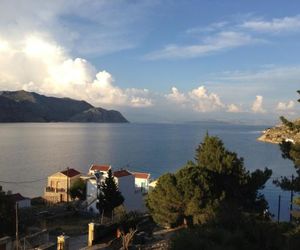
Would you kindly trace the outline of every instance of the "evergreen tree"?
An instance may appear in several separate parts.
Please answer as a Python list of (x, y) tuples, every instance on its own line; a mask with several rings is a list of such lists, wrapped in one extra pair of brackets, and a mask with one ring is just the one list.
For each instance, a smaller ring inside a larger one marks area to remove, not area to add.
[(203, 141), (196, 150), (195, 162), (188, 162), (188, 164), (173, 175), (170, 174), (162, 176), (159, 180), (157, 185), (153, 191), (149, 193), (147, 203), (155, 221), (160, 224), (166, 224), (167, 220), (173, 223), (182, 223), (184, 219), (197, 224), (205, 222), (217, 216), (221, 207), (228, 207), (247, 212), (262, 213), (268, 207), (263, 195), (260, 195), (258, 191), (263, 188), (266, 181), (270, 178), (272, 171), (268, 169), (260, 170), (250, 173), (244, 167), (242, 158), (238, 158), (237, 154), (229, 151), (225, 148), (222, 141), (216, 137), (212, 137), (207, 134)]
[(157, 185), (153, 191), (148, 195), (147, 205), (154, 220), (160, 224), (164, 226), (172, 226), (178, 224), (184, 215), (184, 204), (183, 197), (179, 190), (177, 186), (177, 182), (176, 178), (174, 174), (167, 173), (159, 178)]
[(100, 204), (100, 209), (105, 211), (109, 213), (112, 213), (113, 209), (120, 205), (124, 203), (124, 198), (121, 193), (118, 189), (118, 187), (115, 181), (111, 170), (108, 171), (108, 177), (104, 179), (106, 180), (101, 184)]
[(70, 195), (72, 199), (76, 199), (77, 198), (81, 200), (85, 200), (86, 196), (86, 183), (81, 179), (77, 179), (71, 186), (70, 191)]
[(0, 239), (2, 236), (9, 235), (13, 235), (15, 231), (15, 208), (14, 203), (8, 195), (2, 190), (2, 186), (0, 186)]
[[(282, 177), (275, 180), (274, 179), (274, 184), (280, 187), (284, 190), (289, 191), (300, 192), (300, 142), (293, 143), (284, 141), (281, 142), (280, 147), (282, 153), (282, 157), (285, 159), (291, 160), (294, 164), (294, 166), (296, 170), (297, 175), (293, 178), (287, 177)], [(296, 131), (298, 134), (300, 131), (300, 124), (295, 122), (291, 122), (284, 118), (285, 117), (280, 117), (280, 118), (285, 125), (292, 131)], [(298, 198), (295, 203), (300, 205), (300, 199)], [(298, 92), (299, 95), (300, 91), (296, 91)], [(297, 101), (300, 102), (300, 99)]]

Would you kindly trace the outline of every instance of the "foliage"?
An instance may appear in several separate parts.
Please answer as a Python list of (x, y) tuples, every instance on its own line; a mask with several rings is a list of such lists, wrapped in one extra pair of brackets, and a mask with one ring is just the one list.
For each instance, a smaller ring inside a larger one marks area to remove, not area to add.
[[(300, 144), (299, 142), (293, 143), (285, 141), (282, 141), (281, 145), (280, 143), (280, 148), (282, 153), (282, 157), (285, 159), (291, 160), (294, 164), (294, 166), (296, 170), (297, 175), (295, 177), (291, 178), (285, 176), (274, 180), (273, 183), (278, 186), (282, 189), (287, 191), (291, 191), (300, 192)], [(280, 117), (281, 121), (292, 131), (294, 131), (298, 133), (300, 132), (300, 124), (298, 123), (289, 121), (283, 117)], [(296, 205), (300, 201), (296, 199)], [(300, 95), (300, 91), (296, 91), (299, 93)], [(300, 102), (300, 99), (297, 101)]]
[(86, 184), (83, 180), (79, 178), (79, 179), (74, 182), (70, 188), (69, 192), (72, 199), (76, 199), (77, 198), (81, 200), (85, 200), (86, 196)]
[(15, 232), (15, 210), (14, 203), (7, 194), (3, 191), (2, 192), (2, 188), (0, 185), (0, 236), (11, 235)]
[(272, 171), (266, 168), (264, 171), (258, 170), (250, 174), (244, 167), (242, 158), (238, 158), (237, 154), (229, 151), (224, 147), (223, 143), (219, 138), (207, 135), (196, 151), (195, 163), (189, 162), (175, 174), (166, 174), (159, 178), (157, 185), (153, 191), (148, 194), (147, 205), (155, 221), (159, 224), (166, 226), (172, 226), (180, 224), (185, 220), (190, 223), (196, 224), (200, 224), (217, 217), (218, 209), (225, 204), (229, 204), (237, 209), (249, 212), (262, 213), (267, 207), (267, 203), (264, 198), (265, 197), (257, 192), (263, 188), (266, 181), (271, 177)]
[[(280, 119), (284, 125), (288, 127), (291, 131), (299, 132), (300, 130), (300, 125), (294, 122), (292, 122), (287, 119), (283, 116), (281, 116)], [(300, 94), (300, 90), (298, 90), (297, 93)], [(298, 102), (300, 102), (300, 99), (298, 99)]]
[(106, 180), (101, 184), (101, 192), (99, 192), (99, 204), (98, 208), (101, 214), (103, 210), (107, 212), (112, 213), (113, 209), (119, 206), (124, 203), (124, 198), (121, 193), (118, 189), (117, 183), (115, 181), (111, 170), (108, 171), (108, 177), (104, 179)]
[(187, 249), (192, 250), (196, 249), (211, 250), (260, 250), (262, 249), (267, 250), (280, 250), (284, 249), (289, 250), (299, 249), (300, 245), (300, 233), (298, 228), (286, 223), (279, 224), (269, 221), (263, 221), (247, 216), (243, 216), (239, 220), (229, 226), (234, 226), (232, 227), (227, 227), (230, 225), (211, 224), (206, 224), (190, 229), (185, 229), (177, 233), (171, 240), (171, 250)]

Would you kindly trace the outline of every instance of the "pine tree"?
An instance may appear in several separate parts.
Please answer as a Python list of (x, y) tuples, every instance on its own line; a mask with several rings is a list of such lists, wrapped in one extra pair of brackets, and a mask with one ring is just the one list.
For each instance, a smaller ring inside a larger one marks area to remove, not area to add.
[(113, 209), (120, 205), (124, 203), (124, 198), (119, 190), (116, 182), (114, 178), (111, 170), (108, 171), (108, 176), (102, 184), (101, 187), (102, 196), (100, 198), (100, 204), (102, 204), (101, 208), (104, 209), (105, 212), (112, 213)]
[[(258, 170), (250, 174), (244, 167), (243, 159), (238, 157), (236, 153), (227, 150), (220, 139), (207, 134), (203, 141), (196, 150), (195, 162), (190, 162), (184, 167), (174, 174), (167, 174), (158, 179), (158, 183), (154, 190), (149, 193), (147, 203), (149, 209), (155, 221), (160, 224), (164, 225), (181, 224), (184, 220), (196, 224), (203, 223), (216, 217), (219, 212), (225, 207), (235, 208), (245, 212), (262, 214), (267, 207), (267, 202), (265, 201), (264, 196), (259, 194), (259, 190), (263, 188), (267, 180), (271, 177), (272, 171), (266, 168), (264, 171)], [(233, 213), (231, 209), (229, 214)]]
[[(285, 159), (291, 160), (294, 164), (294, 166), (296, 170), (297, 175), (293, 178), (287, 177), (282, 177), (277, 179), (273, 181), (274, 184), (278, 186), (285, 191), (300, 192), (300, 142), (293, 143), (284, 141), (281, 142), (280, 147), (282, 153), (282, 157)], [(282, 121), (289, 129), (298, 133), (300, 132), (300, 127), (299, 123), (291, 122), (284, 118), (285, 117), (279, 117)], [(298, 197), (295, 202), (296, 204), (300, 204), (300, 200)], [(299, 93), (300, 95), (300, 91), (296, 91)], [(297, 101), (300, 102), (300, 99)]]
[(81, 200), (85, 200), (86, 196), (86, 183), (81, 179), (77, 179), (71, 186), (70, 191), (70, 195), (72, 199), (76, 199), (77, 198)]

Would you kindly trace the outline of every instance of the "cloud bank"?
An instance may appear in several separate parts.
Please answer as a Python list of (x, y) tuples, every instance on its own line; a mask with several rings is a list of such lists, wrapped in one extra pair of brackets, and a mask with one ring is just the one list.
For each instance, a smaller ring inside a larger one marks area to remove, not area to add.
[(96, 105), (119, 106), (144, 107), (152, 106), (152, 101), (149, 97), (149, 91), (146, 89), (140, 89), (130, 88), (122, 89), (114, 84), (114, 80), (110, 73), (103, 71), (97, 72), (95, 68), (86, 60), (81, 58), (71, 58), (64, 48), (40, 35), (33, 35), (25, 37), (23, 40), (17, 42), (7, 41), (0, 37), (0, 89), (14, 90), (23, 89), (29, 91), (34, 91), (45, 94), (59, 96), (65, 96), (73, 98), (86, 100)]

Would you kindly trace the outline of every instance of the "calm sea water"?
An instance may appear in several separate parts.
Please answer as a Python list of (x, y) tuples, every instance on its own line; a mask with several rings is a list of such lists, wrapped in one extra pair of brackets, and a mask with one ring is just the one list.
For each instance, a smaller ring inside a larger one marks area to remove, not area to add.
[[(109, 163), (115, 168), (127, 167), (132, 170), (150, 172), (154, 179), (164, 173), (175, 171), (194, 157), (195, 149), (202, 140), (207, 130), (212, 135), (217, 135), (223, 140), (227, 148), (236, 152), (245, 159), (245, 166), (250, 170), (267, 167), (273, 169), (273, 176), (290, 175), (294, 172), (292, 163), (287, 160), (283, 160), (278, 146), (259, 142), (256, 139), (265, 126), (237, 126), (213, 123), (193, 124), (87, 124), (62, 123), (27, 123), (23, 124), (0, 124), (0, 181), (5, 190), (11, 190), (30, 197), (42, 195), (47, 176), (67, 167), (75, 168), (85, 174), (92, 163)], [(281, 192), (281, 219), (288, 219), (289, 193), (283, 193), (269, 182), (264, 192), (269, 202), (271, 212), (277, 215), (278, 196)], [(12, 184), (4, 182), (17, 182)], [(21, 181), (29, 183), (17, 183)]]

